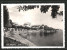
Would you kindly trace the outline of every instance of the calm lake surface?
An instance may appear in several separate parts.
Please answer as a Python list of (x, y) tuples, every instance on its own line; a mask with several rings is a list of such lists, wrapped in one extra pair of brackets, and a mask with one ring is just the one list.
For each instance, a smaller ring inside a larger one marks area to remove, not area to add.
[(49, 34), (42, 32), (37, 31), (39, 32), (33, 32), (29, 33), (29, 36), (28, 34), (27, 39), (38, 46), (63, 46), (63, 31), (61, 30), (59, 30), (55, 33), (49, 33)]

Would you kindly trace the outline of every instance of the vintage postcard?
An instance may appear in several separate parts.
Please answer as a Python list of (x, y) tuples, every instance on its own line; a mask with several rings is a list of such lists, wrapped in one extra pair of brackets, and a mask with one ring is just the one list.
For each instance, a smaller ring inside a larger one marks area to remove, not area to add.
[(65, 48), (65, 4), (63, 3), (25, 3), (19, 4), (15, 3), (17, 4), (1, 4), (1, 33), (2, 31), (1, 36), (1, 42), (2, 42), (1, 44), (2, 48)]

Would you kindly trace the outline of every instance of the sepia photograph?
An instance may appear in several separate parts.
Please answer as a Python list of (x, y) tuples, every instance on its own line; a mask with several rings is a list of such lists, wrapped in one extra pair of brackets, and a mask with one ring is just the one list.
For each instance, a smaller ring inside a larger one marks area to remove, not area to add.
[(1, 44), (2, 48), (65, 48), (65, 27), (64, 29), (65, 25), (65, 7), (64, 3), (35, 3), (31, 4), (33, 3), (28, 4), (23, 3), (21, 4), (1, 4), (1, 42), (2, 42)]

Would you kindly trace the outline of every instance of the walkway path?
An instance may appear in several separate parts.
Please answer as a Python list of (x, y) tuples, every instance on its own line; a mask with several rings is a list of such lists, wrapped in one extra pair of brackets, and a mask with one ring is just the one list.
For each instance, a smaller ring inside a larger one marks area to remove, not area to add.
[(30, 41), (26, 39), (21, 37), (20, 35), (16, 34), (14, 35), (11, 37), (12, 36), (7, 37), (10, 38), (20, 42), (25, 44), (29, 46), (37, 46), (31, 42)]

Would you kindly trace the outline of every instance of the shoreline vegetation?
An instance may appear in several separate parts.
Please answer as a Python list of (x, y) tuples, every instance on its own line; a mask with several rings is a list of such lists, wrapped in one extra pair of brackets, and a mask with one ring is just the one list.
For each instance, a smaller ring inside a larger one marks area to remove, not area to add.
[[(35, 33), (39, 33), (40, 32), (42, 34), (44, 32), (45, 34), (51, 34), (58, 31), (54, 29), (50, 29), (48, 28), (48, 30), (47, 29), (45, 30), (44, 29), (30, 29), (28, 30), (28, 29), (21, 29), (21, 28), (18, 28), (16, 29), (16, 28), (8, 28), (8, 29), (4, 29), (4, 36), (6, 37), (3, 39), (7, 41), (4, 41), (4, 44), (7, 46), (9, 45), (9, 46), (12, 45), (11, 43), (15, 43), (15, 44), (13, 44), (15, 46), (16, 45), (18, 46), (20, 44), (20, 46), (23, 46), (24, 45), (24, 46), (37, 46), (27, 39), (27, 36), (29, 36), (29, 35), (34, 33), (35, 34)], [(8, 39), (10, 39), (9, 41)], [(9, 44), (7, 45), (7, 43)], [(9, 42), (12, 41), (12, 42)], [(13, 41), (15, 41), (13, 42)], [(53, 32), (52, 31), (53, 31)], [(13, 39), (13, 40), (12, 40)], [(10, 44), (10, 45), (9, 45)]]

